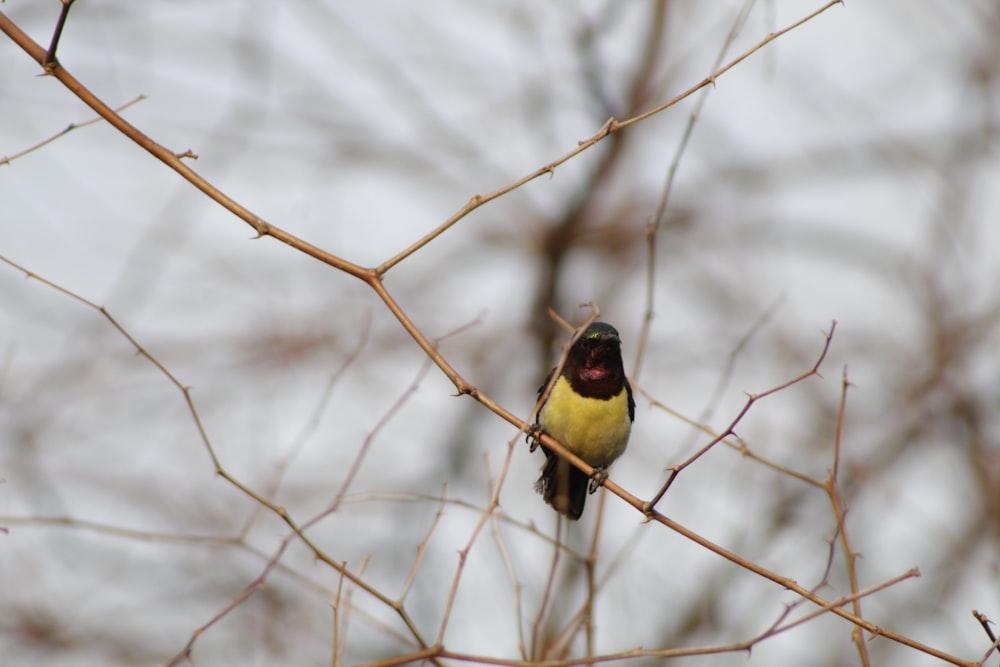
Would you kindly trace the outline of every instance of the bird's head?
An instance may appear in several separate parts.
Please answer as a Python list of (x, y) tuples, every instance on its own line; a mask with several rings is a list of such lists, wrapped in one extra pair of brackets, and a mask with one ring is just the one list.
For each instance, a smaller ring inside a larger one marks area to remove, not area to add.
[(612, 326), (603, 322), (594, 322), (584, 331), (571, 348), (564, 371), (571, 379), (579, 383), (620, 384), (624, 376), (621, 354), (621, 341), (617, 330)]

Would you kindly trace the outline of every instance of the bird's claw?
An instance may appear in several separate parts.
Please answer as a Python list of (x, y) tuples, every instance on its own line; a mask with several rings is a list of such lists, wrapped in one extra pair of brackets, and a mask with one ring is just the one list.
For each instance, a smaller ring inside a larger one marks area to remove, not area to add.
[(533, 424), (526, 432), (526, 440), (530, 440), (531, 442), (529, 449), (529, 453), (533, 453), (541, 443), (538, 437), (541, 431), (539, 424)]
[(608, 473), (606, 467), (595, 467), (590, 480), (588, 492), (591, 494), (595, 493), (604, 483), (608, 477)]

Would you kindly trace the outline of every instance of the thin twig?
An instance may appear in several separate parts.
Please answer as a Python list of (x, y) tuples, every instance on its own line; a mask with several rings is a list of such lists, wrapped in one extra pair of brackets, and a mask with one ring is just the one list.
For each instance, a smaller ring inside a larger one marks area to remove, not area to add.
[[(469, 203), (438, 228), (393, 258), (374, 269), (368, 269), (325, 251), (265, 221), (223, 193), (188, 166), (174, 153), (154, 141), (118, 115), (62, 67), (53, 68), (52, 75), (127, 137), (172, 169), (212, 199), (255, 229), (258, 237), (269, 236), (367, 283), (414, 340), (456, 387), (458, 393), (468, 395), (510, 423), (526, 431), (531, 427), (487, 397), (480, 395), (478, 389), (471, 385), (440, 355), (398, 304), (382, 283), (382, 275), (391, 267), (420, 248), (476, 208), (544, 174), (552, 172), (555, 168), (613, 133), (661, 112), (705, 86), (711, 84), (737, 64), (776, 38), (805, 23), (838, 3), (833, 0), (797, 22), (768, 35), (756, 45), (699, 83), (672, 99), (648, 111), (623, 121), (610, 120), (593, 136), (562, 157), (486, 197), (474, 196)], [(0, 11), (0, 29), (40, 64), (43, 60), (45, 52)], [(549, 438), (545, 438), (543, 443), (591, 475), (592, 469)]]
[(578, 146), (562, 156), (525, 176), (487, 195), (475, 195), (462, 207), (436, 228), (379, 266), (375, 272), (380, 276), (424, 246), (473, 211), (487, 203), (504, 195), (542, 176), (555, 173), (556, 168), (620, 130), (658, 114), (680, 102), (699, 90), (715, 83), (720, 77), (751, 55), (782, 35), (800, 26), (836, 5), (841, 4), (841, 0), (831, 0), (810, 14), (778, 31), (770, 33), (739, 56), (713, 72), (698, 83), (667, 101), (647, 111), (622, 121), (611, 118), (590, 138), (578, 142)]
[[(856, 566), (857, 554), (852, 550), (846, 527), (846, 508), (838, 487), (838, 476), (840, 465), (844, 423), (848, 390), (851, 385), (848, 379), (846, 365), (843, 370), (841, 395), (833, 453), (833, 466), (824, 486), (832, 506), (845, 557), (851, 593), (856, 593), (859, 589), (858, 578)], [(851, 635), (856, 646), (863, 667), (870, 667), (871, 661), (866, 642), (860, 627), (854, 626)], [(860, 618), (862, 614), (860, 598), (851, 601), (853, 613)]]
[[(752, 451), (743, 440), (735, 436), (731, 435), (723, 438), (720, 442), (738, 452), (743, 456), (780, 473), (796, 479), (812, 486), (823, 488), (823, 482), (770, 460)], [(657, 408), (713, 438), (718, 437), (719, 433), (706, 424), (701, 423), (681, 413), (657, 400), (639, 384), (633, 383), (633, 390), (640, 394), (649, 402), (651, 407)]]
[(339, 667), (341, 661), (342, 649), (346, 641), (346, 637), (341, 638), (341, 621), (340, 617), (341, 601), (343, 598), (344, 578), (342, 574), (338, 579), (338, 584), (334, 599), (331, 604), (332, 616), (332, 644), (331, 667)]
[(762, 393), (749, 395), (743, 407), (725, 430), (685, 461), (670, 468), (671, 472), (665, 484), (649, 503), (649, 509), (653, 509), (669, 488), (679, 474), (717, 444), (730, 435), (736, 436), (734, 429), (747, 413), (754, 403), (766, 397), (781, 391), (812, 376), (819, 376), (819, 369), (828, 353), (837, 323), (835, 319), (831, 325), (830, 331), (824, 334), (825, 339), (823, 348), (817, 360), (811, 369)]
[(182, 662), (189, 661), (195, 644), (202, 634), (224, 618), (235, 609), (241, 605), (255, 593), (264, 586), (267, 576), (281, 558), (289, 542), (284, 540), (262, 572), (224, 607), (205, 623), (194, 631), (182, 650), (166, 663), (166, 667), (174, 667)]
[(172, 533), (135, 529), (69, 516), (30, 516), (26, 517), (8, 516), (0, 516), (0, 523), (10, 526), (61, 526), (89, 531), (100, 534), (134, 540), (182, 544), (206, 544), (220, 546), (244, 546), (240, 536), (224, 537), (208, 535), (195, 535), (179, 533)]
[(1000, 642), (990, 626), (991, 622), (986, 615), (976, 610), (972, 610), (973, 615), (981, 625), (986, 633), (991, 642), (991, 646), (986, 651), (979, 663), (980, 666), (985, 665), (986, 661), (994, 651), (996, 651)]
[(555, 513), (556, 525), (555, 547), (553, 551), (553, 555), (546, 580), (546, 586), (539, 607), (538, 613), (532, 627), (531, 648), (530, 655), (533, 661), (540, 658), (541, 645), (539, 640), (542, 626), (546, 618), (546, 612), (551, 598), (562, 550), (561, 546), (562, 542), (563, 530), (565, 523), (561, 515)]
[(465, 546), (459, 553), (459, 560), (446, 602), (437, 638), (435, 643), (441, 645), (450, 620), (451, 613), (469, 554), (482, 530), (499, 504), (499, 496), (508, 473), (516, 446), (520, 441), (520, 432), (508, 442), (508, 450), (499, 474), (497, 478), (497, 483), (486, 509), (475, 526)]
[[(749, 345), (754, 336), (768, 323), (783, 300), (780, 296), (759, 314), (729, 351), (715, 386), (710, 393), (703, 409), (697, 419), (697, 423), (707, 423), (711, 420), (731, 381), (738, 361), (741, 355)], [(696, 438), (698, 434), (691, 434)]]
[[(637, 380), (640, 373), (654, 314), (654, 288), (656, 281), (656, 253), (657, 241), (664, 219), (679, 166), (688, 146), (696, 124), (706, 103), (708, 95), (714, 89), (714, 85), (703, 87), (692, 111), (689, 116), (681, 138), (668, 169), (665, 183), (662, 189), (663, 194), (660, 200), (652, 223), (648, 224), (646, 232), (647, 255), (646, 293), (644, 314), (636, 347), (636, 354), (632, 374)], [(722, 64), (740, 29), (747, 19), (754, 0), (745, 0), (710, 70), (717, 71)]]
[(415, 580), (424, 556), (431, 539), (443, 515), (445, 507), (447, 503), (447, 485), (442, 492), (442, 496), (437, 510), (424, 538), (418, 546), (416, 555), (407, 578), (398, 597), (398, 603), (402, 604), (405, 599)]
[[(504, 565), (505, 570), (513, 590), (514, 599), (513, 601), (515, 618), (517, 627), (518, 649), (522, 659), (527, 660), (527, 644), (524, 633), (523, 609), (522, 594), (523, 587), (517, 574), (514, 562), (510, 555), (500, 529), (500, 518), (495, 511), (491, 516), (490, 529)], [(495, 492), (496, 485), (489, 462), (488, 451), (484, 456), (484, 464), (487, 469), (488, 484), (491, 495)]]
[[(85, 127), (101, 122), (103, 119), (99, 116), (79, 123), (71, 123), (61, 131), (29, 147), (9, 156), (0, 157), (0, 166), (8, 165), (13, 161), (31, 153), (76, 130)], [(115, 108), (114, 112), (119, 113), (134, 105), (147, 99), (145, 95), (140, 94), (135, 98), (130, 101)]]
[(58, 61), (56, 57), (56, 53), (58, 46), (68, 15), (70, 8), (75, 0), (61, 0), (62, 6), (49, 47), (41, 64), (48, 71), (58, 65)]
[[(315, 557), (346, 577), (357, 586), (396, 612), (415, 640), (422, 648), (427, 646), (413, 621), (401, 605), (349, 571), (340, 563), (333, 560), (316, 545), (283, 507), (276, 505), (247, 486), (224, 468), (207, 433), (188, 386), (183, 384), (169, 369), (138, 342), (104, 307), (89, 300), (64, 287), (28, 270), (4, 256), (0, 256), (0, 260), (33, 279), (99, 312), (131, 345), (136, 351), (155, 367), (181, 392), (200, 439), (214, 467), (215, 473), (255, 502), (267, 508), (281, 519), (291, 529), (291, 533), (283, 539), (279, 548), (282, 552), (291, 539), (298, 537), (311, 551)], [(248, 588), (243, 599), (247, 599), (253, 591)], [(181, 653), (190, 652), (190, 645)], [(197, 632), (192, 641), (197, 639)], [(230, 607), (227, 612), (236, 607)]]
[[(270, 500), (274, 500), (286, 473), (294, 460), (298, 457), (312, 434), (318, 427), (334, 393), (334, 389), (351, 365), (357, 360), (368, 343), (371, 323), (371, 317), (366, 317), (362, 326), (358, 344), (342, 361), (339, 367), (330, 376), (310, 416), (292, 442), (284, 456), (275, 463), (273, 475), (262, 495)], [(241, 535), (247, 535), (265, 508), (257, 505), (245, 523)]]

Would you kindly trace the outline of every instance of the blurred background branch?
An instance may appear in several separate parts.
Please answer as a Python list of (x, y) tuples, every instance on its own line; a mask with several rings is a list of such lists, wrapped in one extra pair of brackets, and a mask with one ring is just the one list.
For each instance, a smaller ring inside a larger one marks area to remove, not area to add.
[[(925, 658), (884, 638), (863, 637), (870, 656), (859, 653), (850, 624), (826, 614), (775, 634), (767, 630), (798, 598), (654, 524), (612, 496), (599, 517), (556, 534), (555, 517), (531, 488), (540, 460), (515, 446), (505, 480), (499, 473), (516, 429), (465, 398), (439, 373), (422, 374), (426, 357), (367, 287), (276, 243), (248, 242), (246, 229), (103, 123), (54, 135), (91, 114), (9, 41), (0, 51), (0, 154), (17, 157), (0, 163), (0, 254), (110, 312), (189, 391), (222, 469), (296, 521), (332, 566), (322, 564), (274, 513), (218, 478), (178, 391), (101, 317), (11, 269), (0, 271), (0, 521), (0, 664), (163, 664), (189, 644), (198, 664), (360, 664), (422, 653), (419, 644), (445, 627), (442, 642), (453, 653), (521, 660), (545, 590), (552, 589), (535, 652), (575, 657), (661, 647), (630, 662), (656, 664), (674, 650), (684, 664), (894, 664)], [(562, 165), (480, 207), (385, 274), (384, 287), (448, 363), (478, 391), (525, 417), (565, 338), (546, 313), (583, 320), (575, 305), (594, 301), (623, 334), (625, 353), (641, 355), (642, 395), (630, 449), (611, 472), (611, 481), (641, 498), (652, 498), (669, 474), (733, 420), (751, 391), (781, 383), (815, 363), (816, 332), (839, 320), (824, 376), (782, 391), (745, 414), (729, 447), (714, 447), (679, 476), (657, 509), (738, 556), (845, 603), (917, 566), (922, 575), (864, 598), (865, 619), (974, 664), (990, 646), (971, 609), (996, 617), (1000, 497), (1000, 411), (997, 151), (1000, 5), (988, 0), (922, 8), (895, 1), (836, 7), (775, 40), (720, 78), (701, 107), (694, 97), (596, 143)], [(130, 122), (164, 146), (189, 146), (206, 181), (281, 230), (357, 267), (377, 266), (438, 227), (477, 193), (493, 193), (576, 149), (608, 121), (641, 114), (705, 79), (725, 46), (739, 54), (810, 11), (777, 2), (509, 3), (492, 7), (455, 3), (153, 5), (108, 0), (74, 5), (59, 39), (58, 61), (108, 103), (146, 98), (126, 112)], [(38, 43), (49, 43), (62, 3), (7, 0), (3, 12)], [(834, 374), (847, 364), (853, 386), (845, 409)], [(469, 541), (496, 493), (488, 531)], [(346, 572), (385, 598), (361, 593)]]

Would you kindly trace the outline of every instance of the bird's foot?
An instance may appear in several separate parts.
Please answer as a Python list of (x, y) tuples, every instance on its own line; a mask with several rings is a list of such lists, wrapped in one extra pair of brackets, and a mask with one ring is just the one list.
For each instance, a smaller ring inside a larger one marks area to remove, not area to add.
[(588, 492), (591, 494), (595, 493), (604, 483), (608, 477), (607, 467), (600, 466), (602, 467), (595, 467), (590, 480)]
[(532, 424), (526, 432), (526, 440), (530, 440), (531, 442), (529, 449), (529, 453), (533, 453), (537, 449), (540, 444), (538, 437), (541, 432), (541, 427), (537, 424)]

